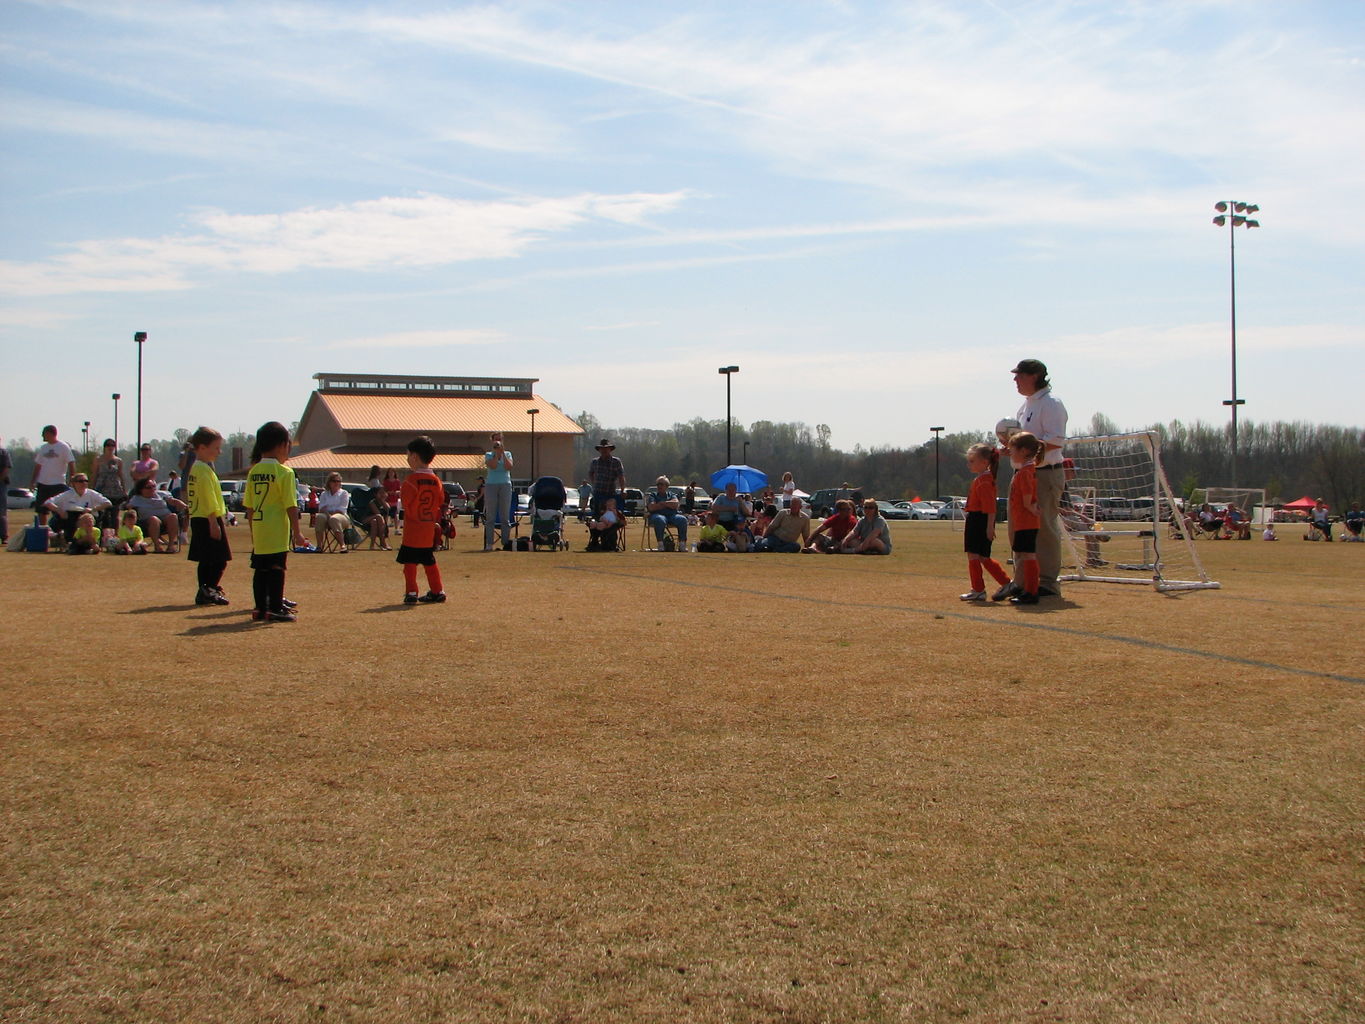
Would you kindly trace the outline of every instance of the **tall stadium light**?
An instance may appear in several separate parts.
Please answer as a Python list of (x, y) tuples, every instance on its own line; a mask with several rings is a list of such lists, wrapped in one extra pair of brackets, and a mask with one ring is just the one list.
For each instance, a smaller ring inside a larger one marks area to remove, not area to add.
[(742, 464), (748, 465), (748, 459), (747, 452), (751, 442), (747, 440), (742, 443)]
[(931, 426), (929, 429), (934, 433), (935, 449), (935, 500), (941, 500), (940, 473), (940, 435), (945, 428), (942, 426)]
[(718, 373), (725, 375), (727, 379), (726, 388), (726, 411), (727, 465), (733, 465), (731, 437), (731, 376), (739, 371), (739, 367), (735, 365), (718, 368)]
[(111, 397), (113, 401), (114, 427), (112, 438), (115, 442), (115, 452), (117, 452), (118, 436), (118, 404), (121, 397), (121, 393), (112, 393)]
[(142, 412), (143, 362), (143, 349), (148, 334), (144, 331), (134, 332), (133, 340), (137, 346), (138, 355), (137, 364), (137, 417), (136, 432), (137, 438), (135, 451), (141, 448)]
[(1214, 206), (1217, 213), (1212, 222), (1218, 227), (1229, 226), (1230, 260), (1231, 379), (1231, 398), (1221, 403), (1231, 408), (1231, 486), (1237, 487), (1238, 425), (1238, 407), (1245, 404), (1244, 400), (1238, 397), (1237, 378), (1235, 261), (1235, 229), (1242, 226), (1248, 229), (1260, 227), (1259, 221), (1250, 216), (1259, 212), (1259, 206), (1241, 201), (1219, 201)]
[(536, 448), (535, 417), (541, 411), (537, 408), (527, 409), (527, 413), (531, 418), (531, 429), (530, 433), (531, 455), (531, 481), (533, 482), (538, 479), (536, 471)]
[(91, 421), (85, 420), (83, 424), (82, 432), (83, 436), (83, 454), (89, 454), (89, 433)]

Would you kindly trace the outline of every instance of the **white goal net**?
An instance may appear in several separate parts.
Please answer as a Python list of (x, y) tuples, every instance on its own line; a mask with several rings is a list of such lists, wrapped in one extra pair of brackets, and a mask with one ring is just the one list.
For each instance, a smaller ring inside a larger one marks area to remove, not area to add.
[(1209, 487), (1202, 492), (1194, 491), (1194, 500), (1208, 503), (1216, 508), (1225, 509), (1229, 506), (1235, 506), (1250, 524), (1262, 525), (1269, 520), (1265, 503), (1265, 490), (1258, 488)]
[(1161, 463), (1159, 438), (1154, 431), (1068, 438), (1063, 451), (1069, 462), (1061, 507), (1064, 531), (1062, 580), (1152, 585), (1160, 591), (1218, 588), (1219, 584), (1207, 577)]

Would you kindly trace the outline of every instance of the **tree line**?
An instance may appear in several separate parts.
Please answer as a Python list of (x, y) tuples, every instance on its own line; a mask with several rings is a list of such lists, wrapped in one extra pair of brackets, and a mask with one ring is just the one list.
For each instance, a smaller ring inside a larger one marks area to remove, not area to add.
[[(939, 495), (965, 495), (971, 482), (963, 454), (972, 443), (995, 440), (992, 431), (943, 433), (937, 446), (932, 438), (912, 447), (875, 446), (844, 451), (831, 446), (829, 425), (764, 421), (730, 424), (733, 459), (764, 470), (775, 485), (788, 470), (805, 492), (850, 483), (866, 494), (889, 500), (935, 497), (936, 466)], [(1303, 495), (1323, 496), (1334, 510), (1365, 499), (1365, 432), (1361, 428), (1294, 422), (1255, 423), (1239, 423), (1237, 473), (1239, 486), (1264, 488), (1269, 502), (1292, 501)], [(705, 486), (711, 472), (727, 464), (726, 421), (696, 419), (664, 429), (629, 427), (606, 428), (589, 412), (574, 417), (585, 432), (578, 440), (576, 465), (586, 468), (601, 437), (611, 438), (633, 484), (647, 486), (661, 473), (676, 482), (694, 479)], [(1231, 486), (1231, 425), (1174, 422), (1141, 428), (1155, 430), (1161, 438), (1163, 464), (1174, 491), (1188, 499), (1197, 489)], [(1112, 434), (1124, 432), (1111, 420), (1099, 413), (1087, 424), (1073, 424), (1071, 433)]]

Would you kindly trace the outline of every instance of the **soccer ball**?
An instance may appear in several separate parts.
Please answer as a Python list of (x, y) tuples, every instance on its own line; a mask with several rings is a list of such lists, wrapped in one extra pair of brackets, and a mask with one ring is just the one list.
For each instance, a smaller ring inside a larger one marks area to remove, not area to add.
[(995, 428), (995, 433), (1003, 445), (1008, 443), (1010, 438), (1015, 434), (1020, 432), (1022, 428), (1018, 420), (1011, 418), (1003, 418), (996, 423)]

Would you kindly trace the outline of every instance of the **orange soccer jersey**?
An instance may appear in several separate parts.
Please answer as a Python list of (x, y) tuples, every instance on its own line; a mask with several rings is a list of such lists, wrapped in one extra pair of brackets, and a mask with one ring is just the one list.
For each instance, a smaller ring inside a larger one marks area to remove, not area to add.
[(979, 512), (992, 515), (996, 510), (997, 491), (995, 479), (988, 470), (980, 474), (972, 482), (965, 507), (965, 512)]
[(430, 470), (418, 470), (409, 474), (402, 483), (401, 497), (404, 514), (404, 534), (403, 543), (405, 547), (431, 548), (435, 546), (438, 526), (446, 500), (442, 483)]
[(1021, 530), (1040, 529), (1041, 521), (1035, 510), (1030, 512), (1029, 505), (1037, 509), (1037, 490), (1036, 465), (1031, 462), (1016, 471), (1010, 485), (1009, 500), (1009, 513), (1010, 523), (1016, 531)]

